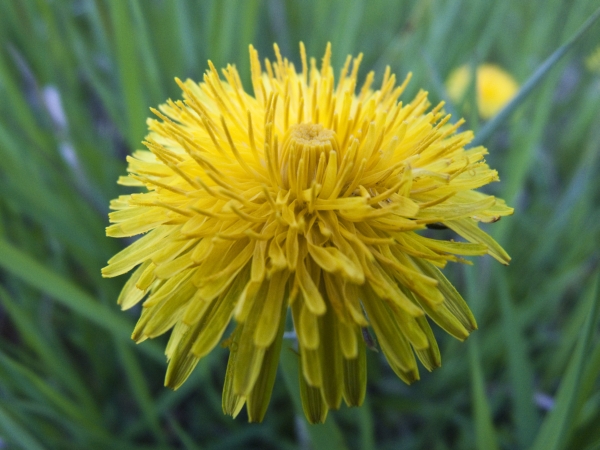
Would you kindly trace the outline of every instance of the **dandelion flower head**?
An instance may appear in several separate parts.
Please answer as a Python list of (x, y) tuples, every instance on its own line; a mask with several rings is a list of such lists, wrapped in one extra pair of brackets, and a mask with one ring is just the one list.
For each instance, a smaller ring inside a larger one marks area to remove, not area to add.
[[(484, 119), (489, 119), (498, 113), (517, 93), (519, 86), (512, 76), (500, 67), (493, 64), (482, 64), (476, 69), (477, 85), (477, 104), (480, 116)], [(450, 75), (446, 84), (449, 98), (454, 102), (458, 102), (462, 100), (471, 82), (471, 70), (467, 64), (454, 70)]]
[[(499, 178), (484, 161), (484, 147), (464, 148), (474, 136), (470, 131), (457, 132), (463, 121), (451, 125), (442, 104), (431, 109), (424, 90), (404, 105), (399, 99), (411, 76), (399, 84), (388, 67), (377, 85), (372, 72), (359, 87), (356, 80), (361, 57), (348, 57), (335, 82), (329, 45), (320, 64), (308, 58), (301, 43), (299, 70), (275, 48), (276, 61), (265, 60), (263, 67), (255, 49), (250, 47), (252, 94), (245, 92), (235, 67), (230, 65), (220, 73), (210, 62), (202, 83), (176, 80), (183, 92), (183, 100), (170, 101), (153, 111), (157, 118), (148, 120), (147, 150), (136, 151), (128, 160), (128, 175), (119, 179), (120, 184), (141, 188), (141, 192), (122, 196), (111, 202), (109, 237), (144, 235), (112, 258), (102, 272), (107, 278), (134, 270), (117, 300), (124, 310), (144, 300), (140, 318), (131, 337), (137, 342), (171, 331), (166, 351), (168, 362), (165, 384), (176, 389), (186, 380), (198, 362), (220, 343), (230, 348), (223, 393), (223, 412), (236, 416), (245, 404), (250, 421), (262, 421), (269, 403), (286, 325), (296, 331), (302, 404), (309, 422), (324, 422), (329, 409), (337, 409), (343, 399), (350, 407), (362, 404), (366, 387), (366, 344), (362, 333), (371, 328), (392, 370), (407, 384), (419, 379), (417, 360), (429, 371), (441, 365), (440, 353), (430, 326), (431, 320), (457, 339), (464, 340), (477, 324), (463, 299), (440, 271), (448, 261), (469, 262), (462, 257), (489, 254), (504, 264), (510, 260), (502, 248), (478, 227), (477, 222), (492, 222), (513, 211), (501, 200), (474, 190)], [(447, 227), (468, 242), (431, 238), (422, 231), (432, 224)]]

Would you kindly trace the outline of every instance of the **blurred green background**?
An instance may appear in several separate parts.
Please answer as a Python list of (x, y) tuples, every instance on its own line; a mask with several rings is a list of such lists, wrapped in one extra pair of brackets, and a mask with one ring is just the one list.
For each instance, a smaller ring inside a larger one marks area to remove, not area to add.
[[(125, 170), (125, 156), (141, 146), (150, 107), (181, 96), (173, 77), (201, 79), (209, 58), (219, 67), (235, 62), (249, 87), (247, 47), (252, 42), (264, 57), (273, 57), (272, 43), (276, 41), (291, 60), (299, 62), (298, 41), (305, 41), (309, 55), (320, 58), (329, 40), (333, 45), (333, 64), (339, 68), (348, 53), (365, 52), (361, 75), (374, 68), (380, 77), (387, 64), (401, 79), (410, 71), (414, 73), (405, 101), (421, 88), (428, 90), (433, 104), (445, 98), (444, 81), (452, 69), (463, 64), (497, 63), (523, 84), (593, 13), (598, 0), (506, 0), (338, 1), (226, 0), (204, 1), (148, 0), (3, 0), (0, 27), (0, 448), (103, 449), (164, 448), (359, 449), (600, 449), (600, 342), (597, 289), (600, 228), (600, 70), (584, 63), (600, 42), (600, 22), (593, 25), (509, 116), (483, 143), (490, 149), (489, 164), (500, 171), (501, 181), (488, 188), (516, 208), (515, 215), (487, 228), (514, 258), (507, 268), (486, 257), (476, 261), (475, 267), (448, 267), (445, 271), (463, 294), (479, 321), (479, 330), (464, 344), (438, 332), (444, 366), (410, 387), (399, 381), (377, 352), (369, 354), (367, 399), (364, 407), (331, 412), (325, 425), (308, 426), (300, 409), (296, 383), (279, 374), (266, 420), (260, 425), (246, 423), (244, 412), (235, 421), (221, 413), (221, 391), (228, 352), (219, 348), (202, 362), (188, 382), (176, 393), (164, 388), (164, 338), (136, 346), (128, 339), (140, 309), (120, 313), (115, 301), (126, 278), (101, 279), (100, 267), (127, 242), (104, 237), (109, 200), (128, 191), (114, 182)], [(468, 100), (446, 106), (476, 132), (483, 126)], [(283, 360), (293, 362), (292, 353), (284, 351)]]

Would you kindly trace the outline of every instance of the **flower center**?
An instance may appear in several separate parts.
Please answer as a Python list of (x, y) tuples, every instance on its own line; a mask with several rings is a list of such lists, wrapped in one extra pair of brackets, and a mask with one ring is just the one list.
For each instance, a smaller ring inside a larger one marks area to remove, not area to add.
[(318, 183), (329, 160), (330, 152), (339, 150), (335, 131), (326, 128), (319, 124), (304, 123), (291, 126), (287, 131), (281, 151), (280, 162), (281, 172), (284, 188), (299, 191), (310, 188), (314, 180)]
[(304, 146), (315, 149), (324, 146), (331, 146), (335, 139), (335, 132), (332, 130), (324, 128), (321, 124), (309, 124), (305, 123), (291, 126), (289, 131), (290, 133), (290, 140), (294, 142), (297, 145)]

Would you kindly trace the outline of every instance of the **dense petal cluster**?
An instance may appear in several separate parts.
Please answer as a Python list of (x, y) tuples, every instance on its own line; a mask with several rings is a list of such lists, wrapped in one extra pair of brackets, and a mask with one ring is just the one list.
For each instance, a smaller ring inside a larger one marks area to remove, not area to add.
[[(223, 411), (236, 416), (245, 403), (251, 421), (261, 421), (266, 411), (275, 378), (288, 310), (296, 333), (303, 407), (310, 422), (320, 422), (344, 400), (350, 405), (360, 405), (365, 397), (366, 376), (364, 334), (373, 329), (379, 346), (394, 372), (408, 384), (418, 379), (417, 358), (428, 371), (440, 365), (440, 355), (428, 318), (462, 341), (477, 325), (466, 304), (440, 271), (447, 261), (467, 262), (462, 256), (490, 254), (504, 264), (510, 257), (476, 223), (490, 222), (513, 212), (499, 199), (473, 190), (499, 178), (486, 164), (484, 147), (463, 148), (474, 137), (470, 131), (456, 132), (462, 122), (450, 124), (441, 104), (430, 110), (426, 92), (420, 92), (407, 104), (398, 101), (411, 75), (399, 85), (388, 67), (378, 88), (373, 73), (357, 88), (357, 74), (361, 58), (348, 57), (335, 83), (329, 45), (318, 69), (315, 59), (307, 60), (302, 44), (300, 72), (275, 47), (276, 61), (260, 63), (256, 50), (250, 48), (253, 95), (245, 92), (235, 67), (229, 66), (220, 74), (211, 63), (202, 83), (176, 80), (183, 91), (184, 101), (167, 101), (148, 122), (150, 131), (144, 143), (148, 150), (138, 151), (129, 159), (128, 175), (118, 180), (122, 185), (143, 187), (143, 192), (120, 197), (112, 202), (108, 236), (123, 237), (146, 234), (111, 259), (102, 275), (112, 277), (135, 269), (118, 299), (124, 310), (145, 299), (133, 337), (138, 342), (172, 331), (166, 350), (168, 366), (165, 384), (175, 389), (185, 381), (200, 359), (220, 343), (229, 328), (233, 332), (224, 342), (230, 351), (223, 396)], [(451, 229), (468, 242), (434, 239), (422, 233), (431, 223)]]

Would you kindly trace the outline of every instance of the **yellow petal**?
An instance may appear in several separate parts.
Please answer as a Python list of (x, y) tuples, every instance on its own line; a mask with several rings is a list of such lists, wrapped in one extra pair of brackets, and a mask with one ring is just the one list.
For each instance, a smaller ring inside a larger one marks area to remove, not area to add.
[(425, 348), (419, 349), (415, 348), (415, 352), (417, 356), (426, 369), (430, 371), (441, 366), (441, 356), (437, 342), (426, 317), (419, 317), (415, 319), (426, 336), (429, 345)]
[(276, 337), (266, 351), (263, 359), (262, 368), (257, 380), (251, 392), (247, 397), (247, 409), (250, 422), (261, 422), (263, 419), (268, 407), (276, 376), (281, 349), (285, 324), (285, 320), (287, 309), (287, 305), (283, 302), (279, 315), (275, 320), (279, 325)]
[(225, 293), (221, 294), (220, 298), (214, 301), (212, 307), (207, 314), (202, 314), (200, 320), (204, 325), (199, 331), (190, 351), (198, 357), (201, 358), (208, 354), (218, 343), (226, 329), (231, 319), (237, 300), (241, 293), (241, 288), (245, 283), (247, 276), (240, 276)]
[(394, 318), (392, 313), (382, 299), (377, 296), (367, 283), (363, 288), (364, 295), (363, 300), (363, 304), (369, 318), (370, 323), (374, 330), (383, 352), (391, 367), (397, 375), (407, 383), (411, 383), (419, 378), (415, 357), (408, 341), (405, 337)]
[(246, 396), (236, 394), (233, 387), (234, 379), (235, 367), (237, 363), (237, 355), (239, 344), (239, 340), (242, 333), (243, 326), (238, 325), (233, 333), (231, 342), (229, 346), (230, 354), (228, 361), (222, 395), (222, 408), (224, 413), (235, 418), (238, 415), (246, 401)]
[(310, 243), (308, 243), (309, 252), (314, 261), (325, 271), (333, 273), (341, 273), (352, 282), (357, 283), (362, 283), (364, 280), (364, 275), (361, 269), (349, 258), (338, 249), (334, 247), (318, 247)]
[(163, 226), (155, 229), (139, 239), (135, 242), (118, 253), (108, 261), (108, 266), (102, 269), (102, 275), (105, 277), (113, 277), (127, 272), (137, 265), (146, 260), (152, 253), (156, 251), (157, 243), (163, 240), (173, 231), (173, 227)]
[(319, 353), (321, 361), (322, 373), (322, 383), (321, 388), (323, 393), (323, 397), (327, 405), (331, 409), (338, 409), (342, 400), (343, 384), (342, 361), (342, 355), (339, 342), (338, 329), (338, 321), (332, 309), (328, 308), (325, 314), (319, 318), (321, 339), (320, 340)]
[[(343, 394), (345, 402), (349, 406), (360, 406), (364, 400), (366, 392), (367, 373), (366, 354), (366, 347), (363, 341), (358, 344), (358, 352), (356, 357), (351, 359), (344, 359), (343, 364)], [(361, 338), (360, 332), (357, 330), (357, 339)]]
[(139, 266), (126, 283), (123, 288), (120, 294), (117, 302), (124, 311), (132, 307), (140, 301), (144, 296), (148, 290), (137, 289), (136, 284), (140, 277), (152, 262), (147, 261)]
[(274, 274), (269, 282), (269, 288), (267, 294), (262, 303), (262, 311), (259, 319), (256, 325), (255, 331), (253, 336), (255, 345), (262, 347), (270, 346), (274, 339), (280, 326), (279, 316), (283, 305), (287, 307), (287, 299), (284, 300), (286, 285), (289, 274), (286, 270), (285, 272), (278, 272)]
[(296, 279), (304, 297), (307, 306), (313, 314), (320, 315), (324, 314), (326, 307), (322, 296), (317, 286), (307, 271), (303, 261), (297, 265), (296, 272)]
[(299, 379), (302, 408), (309, 423), (314, 424), (324, 423), (328, 412), (328, 407), (323, 398), (321, 391), (318, 387), (314, 387), (308, 384), (305, 378), (305, 370), (304, 366), (305, 362), (301, 359), (299, 365)]
[(444, 224), (470, 242), (485, 244), (488, 249), (488, 254), (490, 255), (503, 264), (508, 265), (511, 258), (501, 246), (490, 236), (480, 229), (475, 221), (469, 218), (454, 220), (444, 221)]

